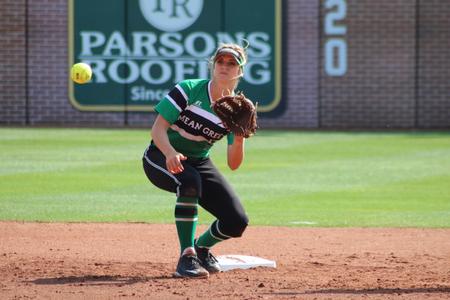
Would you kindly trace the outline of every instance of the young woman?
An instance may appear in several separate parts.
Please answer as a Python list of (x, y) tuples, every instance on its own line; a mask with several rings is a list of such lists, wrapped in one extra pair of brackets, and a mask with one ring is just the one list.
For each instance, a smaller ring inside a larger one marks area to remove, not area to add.
[[(236, 171), (243, 161), (245, 139), (241, 136), (236, 136), (227, 130), (211, 108), (213, 102), (225, 95), (233, 94), (243, 73), (247, 59), (245, 51), (241, 46), (234, 44), (221, 44), (210, 59), (211, 80), (205, 79), (185, 80), (178, 83), (155, 108), (158, 114), (152, 128), (152, 140), (150, 145), (145, 151), (143, 159), (144, 170), (149, 180), (157, 187), (176, 194), (175, 221), (181, 249), (181, 253), (175, 273), (176, 277), (208, 277), (210, 273), (220, 272), (220, 267), (216, 259), (210, 252), (210, 248), (219, 242), (232, 238), (240, 237), (246, 228), (249, 220), (237, 195), (209, 158), (209, 151), (215, 142), (226, 136), (228, 145), (227, 160), (229, 168)], [(194, 240), (197, 221), (198, 204), (217, 218), (198, 239)]]

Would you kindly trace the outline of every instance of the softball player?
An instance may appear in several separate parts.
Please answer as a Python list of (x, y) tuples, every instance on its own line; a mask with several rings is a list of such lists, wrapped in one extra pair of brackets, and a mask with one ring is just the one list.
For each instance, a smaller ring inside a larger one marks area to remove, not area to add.
[[(235, 237), (240, 237), (246, 228), (249, 220), (239, 199), (229, 184), (214, 165), (209, 156), (210, 149), (215, 142), (226, 136), (228, 145), (227, 154), (228, 166), (233, 170), (237, 169), (243, 161), (245, 138), (233, 134), (224, 127), (221, 121), (210, 108), (212, 103), (223, 96), (234, 92), (241, 77), (247, 60), (245, 50), (237, 44), (222, 44), (217, 49), (210, 61), (211, 80), (204, 79), (186, 80), (179, 82), (161, 101), (155, 108), (158, 115), (152, 127), (152, 140), (143, 157), (143, 165), (146, 176), (157, 187), (176, 194), (175, 220), (181, 251), (175, 274), (176, 277), (208, 277), (210, 273), (220, 272), (220, 267), (216, 259), (210, 252), (210, 248), (219, 242)], [(197, 209), (198, 204), (217, 218), (198, 239), (194, 240), (198, 214)]]

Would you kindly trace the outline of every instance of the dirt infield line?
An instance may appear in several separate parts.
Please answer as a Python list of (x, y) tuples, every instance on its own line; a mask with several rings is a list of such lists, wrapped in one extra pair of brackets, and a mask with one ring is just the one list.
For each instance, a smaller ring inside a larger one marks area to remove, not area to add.
[[(123, 223), (118, 224), (92, 223), (34, 223), (0, 222), (0, 299), (7, 299), (137, 299), (374, 299), (450, 299), (450, 229), (335, 228), (249, 227), (242, 238), (224, 242), (214, 249), (215, 255), (240, 254), (260, 256), (277, 261), (277, 269), (260, 268), (248, 270), (235, 270), (214, 275), (207, 280), (189, 280), (172, 278), (179, 249), (174, 225)], [(199, 232), (207, 228), (200, 225)]]

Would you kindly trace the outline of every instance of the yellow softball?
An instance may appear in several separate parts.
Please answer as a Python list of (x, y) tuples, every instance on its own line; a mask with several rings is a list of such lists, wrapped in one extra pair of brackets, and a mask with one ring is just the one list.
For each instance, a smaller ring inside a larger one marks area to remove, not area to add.
[(77, 63), (72, 66), (71, 71), (71, 79), (75, 82), (79, 84), (83, 84), (86, 83), (91, 80), (92, 74), (92, 70), (91, 68), (88, 64), (84, 63)]

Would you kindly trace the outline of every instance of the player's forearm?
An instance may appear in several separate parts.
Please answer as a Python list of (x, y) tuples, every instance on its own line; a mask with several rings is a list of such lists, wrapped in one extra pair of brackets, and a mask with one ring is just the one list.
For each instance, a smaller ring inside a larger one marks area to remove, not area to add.
[(170, 143), (167, 133), (167, 131), (170, 126), (170, 125), (165, 119), (160, 116), (158, 116), (152, 128), (152, 138), (154, 142), (160, 151), (167, 157), (169, 156), (176, 151), (172, 146)]
[(238, 169), (242, 162), (244, 158), (244, 149), (245, 139), (242, 137), (236, 136), (234, 140), (233, 144), (228, 147), (228, 158), (227, 156), (228, 165), (231, 170), (235, 170)]
[(176, 151), (171, 145), (168, 138), (167, 133), (158, 131), (155, 135), (152, 130), (152, 132), (153, 140), (160, 151), (167, 157), (169, 156)]

